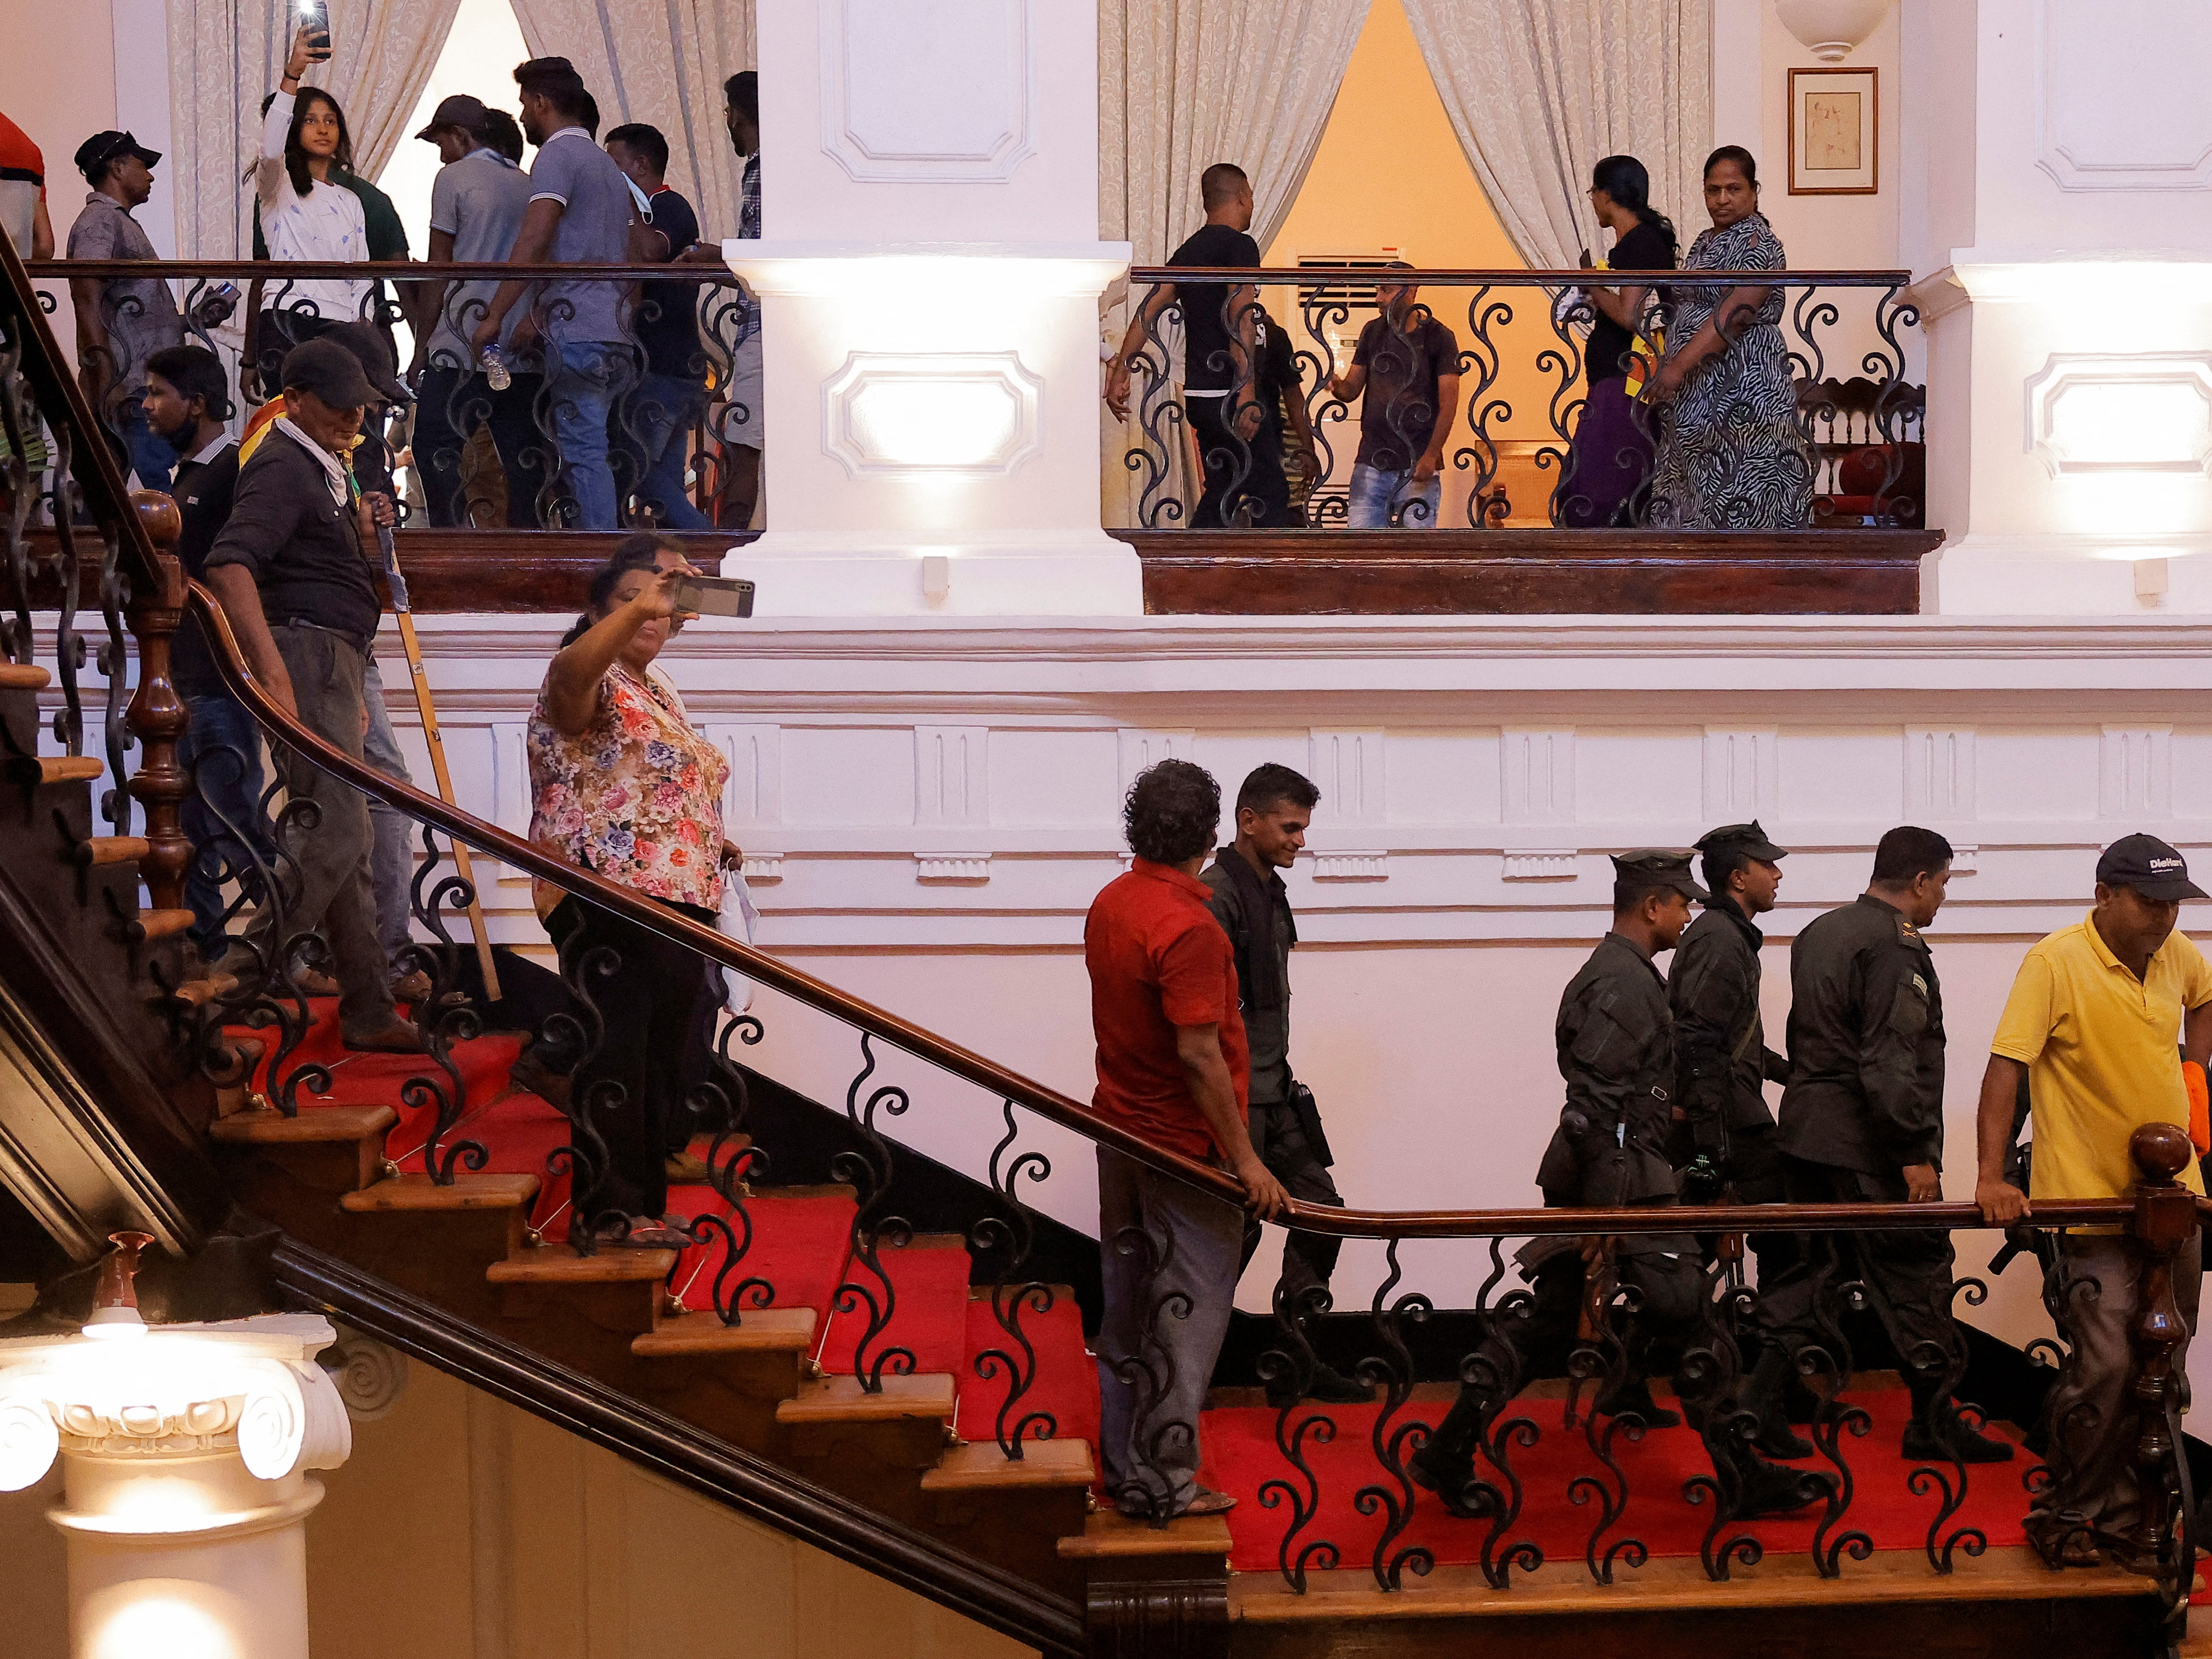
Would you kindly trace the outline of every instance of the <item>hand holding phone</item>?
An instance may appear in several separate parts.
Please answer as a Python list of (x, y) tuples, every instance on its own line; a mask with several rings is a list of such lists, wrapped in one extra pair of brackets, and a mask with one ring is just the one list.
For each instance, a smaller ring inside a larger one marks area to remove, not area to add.
[(754, 583), (749, 580), (686, 575), (677, 584), (674, 599), (678, 612), (702, 615), (750, 617), (752, 613)]
[(298, 0), (298, 10), (301, 20), (301, 29), (312, 62), (327, 61), (331, 55), (331, 41), (326, 0)]

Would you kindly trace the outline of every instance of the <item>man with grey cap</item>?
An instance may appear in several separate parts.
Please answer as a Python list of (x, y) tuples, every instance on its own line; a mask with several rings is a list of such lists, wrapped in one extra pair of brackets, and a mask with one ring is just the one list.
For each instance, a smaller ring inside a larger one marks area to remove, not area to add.
[[(1554, 1040), (1567, 1098), (1536, 1176), (1547, 1208), (1672, 1207), (1676, 1180), (1666, 1156), (1677, 1059), (1667, 990), (1654, 958), (1676, 947), (1691, 919), (1690, 901), (1709, 898), (1692, 875), (1687, 854), (1651, 850), (1614, 857), (1613, 924), (1562, 995)], [(1516, 1257), (1535, 1296), (1516, 1357), (1521, 1376), (1559, 1375), (1589, 1340), (1577, 1331), (1589, 1274), (1617, 1274), (1619, 1288), (1633, 1292), (1633, 1311), (1615, 1314), (1630, 1360), (1627, 1375), (1596, 1398), (1591, 1408), (1601, 1414), (1632, 1416), (1648, 1427), (1672, 1426), (1682, 1418), (1653, 1402), (1645, 1377), (1656, 1363), (1676, 1367), (1698, 1339), (1705, 1285), (1696, 1240), (1686, 1233), (1645, 1232), (1601, 1237), (1549, 1236), (1534, 1241)], [(1736, 1516), (1790, 1512), (1817, 1499), (1826, 1489), (1819, 1479), (1764, 1462), (1729, 1429), (1735, 1402), (1714, 1395), (1712, 1375), (1676, 1369), (1676, 1391), (1736, 1499)], [(1437, 1431), (1408, 1464), (1414, 1481), (1437, 1492), (1456, 1514), (1482, 1508), (1468, 1492), (1480, 1421), (1502, 1404), (1468, 1382)]]
[[(2204, 1192), (2198, 1160), (2212, 1144), (2206, 1124), (2205, 1060), (2212, 1055), (2212, 964), (2176, 926), (2182, 901), (2204, 899), (2179, 851), (2157, 838), (2136, 833), (2106, 847), (2095, 867), (2094, 906), (2082, 920), (2048, 936), (2027, 952), (1993, 1038), (1979, 1101), (1978, 1204), (1991, 1224), (2009, 1224), (2032, 1216), (2030, 1199), (2005, 1178), (2020, 1083), (2026, 1081), (2033, 1125), (2028, 1180), (2033, 1200), (2125, 1198), (2137, 1178), (2128, 1152), (2131, 1135), (2147, 1124), (2186, 1128), (2198, 1156), (2186, 1159), (2177, 1178), (2192, 1193)], [(2057, 1386), (2049, 1420), (2057, 1426), (2046, 1458), (2054, 1479), (2039, 1495), (2027, 1522), (2030, 1537), (2052, 1564), (2097, 1565), (2100, 1545), (2126, 1564), (2141, 1558), (2137, 1529), (2148, 1517), (2133, 1459), (2141, 1418), (2129, 1392), (2133, 1332), (2142, 1311), (2144, 1260), (2115, 1229), (2087, 1227), (2061, 1235), (2061, 1266), (2075, 1364)], [(2170, 1289), (2186, 1331), (2175, 1353), (2168, 1403), (2187, 1404), (2186, 1338), (2197, 1323), (2202, 1239), (2192, 1236), (2172, 1261)], [(2075, 1294), (2085, 1279), (2098, 1286), (2094, 1294)]]
[[(206, 579), (222, 603), (252, 673), (273, 700), (326, 741), (361, 760), (368, 718), (362, 681), (381, 609), (368, 557), (379, 528), (396, 516), (388, 495), (359, 494), (344, 458), (368, 406), (383, 401), (355, 355), (326, 336), (296, 345), (283, 361), (284, 411), (241, 469), (230, 517), (206, 557)], [(416, 1052), (421, 1043), (414, 1025), (398, 1017), (386, 979), (386, 955), (378, 939), (370, 872), (371, 826), (365, 798), (281, 743), (274, 753), (291, 799), (313, 799), (321, 815), (313, 833), (291, 837), (302, 887), (283, 919), (288, 936), (312, 928), (324, 934), (339, 988), (341, 1036), (348, 1048)], [(266, 907), (246, 936), (256, 950), (273, 955), (286, 942), (268, 936), (276, 919)], [(242, 946), (224, 966), (231, 972), (252, 971), (253, 954)]]
[[(1779, 861), (1788, 855), (1754, 821), (1715, 828), (1696, 844), (1709, 896), (1704, 913), (1684, 931), (1667, 979), (1676, 1035), (1674, 1152), (1687, 1202), (1772, 1203), (1784, 1199), (1779, 1156), (1772, 1144), (1774, 1119), (1763, 1095), (1764, 1083), (1787, 1082), (1787, 1060), (1765, 1045), (1760, 1009), (1762, 933), (1754, 918), (1773, 910), (1782, 877)], [(1765, 1271), (1774, 1271), (1773, 1249), (1787, 1247), (1788, 1234), (1763, 1234), (1751, 1237)]]
[[(1793, 1204), (1940, 1202), (1945, 1040), (1941, 986), (1924, 931), (1944, 902), (1954, 850), (1943, 836), (1925, 828), (1902, 825), (1880, 839), (1869, 889), (1851, 903), (1819, 916), (1801, 932), (1791, 950), (1790, 1072), (1777, 1131), (1788, 1201)], [(1766, 1342), (1745, 1402), (1761, 1417), (1758, 1445), (1781, 1456), (1800, 1455), (1780, 1406), (1801, 1350), (1816, 1346), (1839, 1372), (1851, 1369), (1824, 1321), (1823, 1285), (1862, 1283), (1906, 1377), (1914, 1408), (1902, 1442), (1907, 1458), (1984, 1462), (2010, 1459), (2011, 1445), (1980, 1434), (1959, 1417), (1947, 1383), (1965, 1357), (1950, 1303), (1954, 1256), (1948, 1231), (1933, 1229), (1823, 1234), (1802, 1241), (1801, 1256), (1761, 1285), (1760, 1325)]]

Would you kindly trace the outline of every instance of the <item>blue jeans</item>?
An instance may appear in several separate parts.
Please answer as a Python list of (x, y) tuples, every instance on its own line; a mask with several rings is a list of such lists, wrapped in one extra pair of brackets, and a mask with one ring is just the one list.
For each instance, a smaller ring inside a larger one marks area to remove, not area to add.
[[(410, 941), (410, 891), (413, 872), (412, 820), (372, 796), (368, 800), (373, 834), (371, 864), (378, 939), (386, 952), (388, 974), (398, 977), (398, 955)], [(369, 719), (362, 744), (364, 759), (372, 768), (399, 782), (412, 783), (389, 717), (379, 664), (372, 655), (363, 675), (363, 695)]]
[(118, 437), (125, 459), (125, 473), (136, 471), (142, 488), (163, 492), (169, 491), (178, 456), (173, 446), (151, 430), (140, 396), (133, 395), (121, 406), (122, 424)]
[(617, 496), (610, 462), (609, 417), (622, 394), (633, 383), (636, 374), (633, 348), (626, 343), (580, 341), (560, 345), (556, 365), (549, 363), (547, 391), (567, 488), (576, 505), (577, 519), (569, 528), (600, 531), (616, 530), (619, 522)]
[[(243, 704), (226, 694), (187, 698), (188, 729), (178, 745), (178, 761), (196, 786), (180, 804), (181, 827), (196, 851), (186, 873), (185, 897), (196, 918), (187, 935), (206, 962), (220, 958), (224, 906), (219, 873), (227, 862), (234, 870), (247, 863), (246, 847), (273, 867), (274, 850), (264, 831), (259, 798), (265, 785), (260, 727)], [(224, 820), (243, 839), (244, 845), (223, 829)]]
[(1358, 462), (1352, 469), (1349, 485), (1348, 528), (1436, 528), (1441, 507), (1441, 474), (1432, 476), (1424, 486), (1413, 484), (1411, 470), (1385, 471)]
[(680, 376), (649, 372), (623, 406), (623, 446), (635, 450), (640, 461), (636, 492), (640, 504), (653, 509), (661, 526), (676, 530), (696, 531), (712, 529), (712, 521), (692, 503), (684, 486), (688, 434), (706, 406), (708, 396), (704, 384)]

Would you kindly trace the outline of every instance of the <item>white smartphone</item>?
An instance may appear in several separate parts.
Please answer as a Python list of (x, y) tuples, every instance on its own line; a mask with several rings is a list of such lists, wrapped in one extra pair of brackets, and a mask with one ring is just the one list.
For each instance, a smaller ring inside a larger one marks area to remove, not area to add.
[(752, 615), (755, 583), (746, 579), (688, 576), (678, 582), (674, 596), (678, 610), (701, 614), (744, 618)]

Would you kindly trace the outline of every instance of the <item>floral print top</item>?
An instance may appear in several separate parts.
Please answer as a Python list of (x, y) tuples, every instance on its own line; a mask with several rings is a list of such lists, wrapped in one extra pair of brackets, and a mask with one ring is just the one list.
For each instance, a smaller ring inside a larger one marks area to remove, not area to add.
[[(721, 901), (722, 796), (730, 765), (720, 750), (694, 731), (673, 693), (617, 662), (603, 676), (591, 724), (574, 738), (562, 735), (547, 716), (543, 686), (529, 722), (526, 741), (533, 804), (530, 839), (576, 864), (657, 899), (718, 909)], [(543, 916), (563, 894), (540, 882), (535, 896)]]

